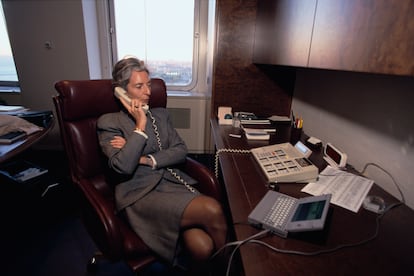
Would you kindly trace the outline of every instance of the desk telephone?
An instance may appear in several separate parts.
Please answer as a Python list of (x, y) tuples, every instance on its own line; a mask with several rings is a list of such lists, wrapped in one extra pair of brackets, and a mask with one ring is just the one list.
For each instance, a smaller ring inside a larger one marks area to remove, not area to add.
[(311, 162), (298, 148), (289, 143), (277, 144), (251, 149), (252, 154), (266, 176), (269, 182), (312, 182), (317, 180), (318, 174), (318, 168), (314, 165)]
[[(131, 103), (131, 99), (128, 95), (126, 91), (122, 88), (118, 86), (116, 87), (115, 88), (115, 93), (114, 91), (115, 96), (119, 99), (121, 98), (128, 102), (129, 104)], [(149, 106), (146, 104), (145, 103), (142, 107), (142, 108), (146, 114), (147, 113), (149, 109)]]
[(255, 148), (249, 150), (227, 149), (220, 149), (216, 152), (215, 165), (215, 173), (218, 177), (218, 155), (222, 152), (239, 154), (251, 153), (261, 168), (269, 183), (292, 182), (304, 183), (316, 181), (318, 176), (318, 168), (312, 164), (305, 154), (296, 147), (289, 143), (283, 143)]

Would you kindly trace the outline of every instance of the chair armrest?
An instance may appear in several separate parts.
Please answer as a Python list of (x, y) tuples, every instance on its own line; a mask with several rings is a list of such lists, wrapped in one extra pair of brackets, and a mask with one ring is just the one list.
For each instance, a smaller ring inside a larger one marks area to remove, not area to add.
[[(115, 213), (115, 206), (114, 199), (105, 195), (98, 187), (104, 186), (104, 177), (101, 175), (94, 178), (81, 180), (78, 186), (82, 190), (84, 207), (82, 210), (84, 217), (84, 223), (87, 229), (92, 229), (90, 235), (105, 257), (112, 261), (125, 260), (133, 269), (137, 269), (155, 261), (157, 257), (153, 253), (136, 234), (129, 225), (125, 218), (120, 214)], [(134, 258), (137, 256), (142, 256), (139, 258)]]
[(200, 192), (206, 195), (213, 197), (221, 202), (223, 200), (222, 195), (222, 190), (220, 185), (217, 179), (211, 170), (204, 165), (197, 161), (187, 156), (186, 161), (183, 165), (182, 170), (186, 173), (193, 178), (198, 181), (197, 188)]
[(89, 233), (91, 237), (105, 256), (112, 260), (118, 260), (122, 258), (122, 252), (123, 238), (119, 227), (120, 221), (119, 223), (120, 218), (114, 213), (114, 204), (110, 199), (106, 198), (95, 188), (94, 183), (100, 180), (92, 179), (81, 179), (77, 185), (81, 192), (84, 206), (82, 208), (83, 221), (87, 229), (93, 229), (93, 233)]

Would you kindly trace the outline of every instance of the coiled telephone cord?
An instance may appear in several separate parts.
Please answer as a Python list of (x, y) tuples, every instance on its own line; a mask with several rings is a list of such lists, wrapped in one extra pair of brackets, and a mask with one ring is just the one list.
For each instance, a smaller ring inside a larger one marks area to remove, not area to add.
[[(162, 149), (162, 145), (161, 141), (160, 136), (157, 125), (156, 126), (156, 121), (150, 110), (149, 109), (148, 113), (150, 116), (152, 123), (153, 128), (157, 141), (159, 148), (160, 152)], [(167, 172), (168, 170), (171, 174), (173, 176), (187, 188), (190, 192), (195, 193), (196, 193), (196, 190), (190, 185), (180, 176), (174, 171), (170, 168), (167, 168)]]

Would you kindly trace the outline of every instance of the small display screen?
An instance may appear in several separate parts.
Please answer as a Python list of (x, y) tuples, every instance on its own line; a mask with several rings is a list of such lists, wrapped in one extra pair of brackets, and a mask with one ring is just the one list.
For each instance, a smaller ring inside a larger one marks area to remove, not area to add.
[(306, 154), (307, 150), (308, 151), (307, 147), (303, 144), (299, 142), (295, 145), (298, 150), (304, 154)]
[(328, 145), (326, 147), (326, 154), (333, 160), (338, 164), (339, 164), (341, 159), (341, 155), (338, 152)]
[(299, 204), (294, 215), (292, 219), (292, 221), (316, 220), (321, 218), (323, 213), (326, 200), (320, 200), (322, 201), (311, 202)]

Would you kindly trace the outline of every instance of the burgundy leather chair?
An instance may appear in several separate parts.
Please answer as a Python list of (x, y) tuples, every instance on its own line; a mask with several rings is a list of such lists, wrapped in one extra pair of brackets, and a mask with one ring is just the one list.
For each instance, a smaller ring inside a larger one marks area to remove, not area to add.
[[(97, 120), (102, 114), (119, 111), (120, 107), (113, 94), (113, 87), (110, 79), (105, 80), (65, 80), (57, 82), (54, 86), (58, 93), (53, 97), (63, 145), (67, 155), (71, 179), (80, 191), (82, 206), (81, 206), (83, 222), (91, 237), (105, 258), (114, 262), (125, 261), (133, 271), (137, 272), (149, 264), (157, 260), (157, 256), (149, 249), (130, 227), (126, 220), (115, 212), (114, 189), (116, 183), (112, 183), (106, 159), (102, 153), (98, 141), (96, 127)], [(201, 192), (221, 200), (221, 190), (216, 178), (208, 168), (191, 158), (187, 158), (186, 162), (182, 165), (182, 169), (199, 182), (198, 188)], [(152, 79), (152, 90), (149, 107), (166, 107), (167, 98), (165, 82), (160, 79)], [(96, 260), (95, 256), (91, 259)]]

